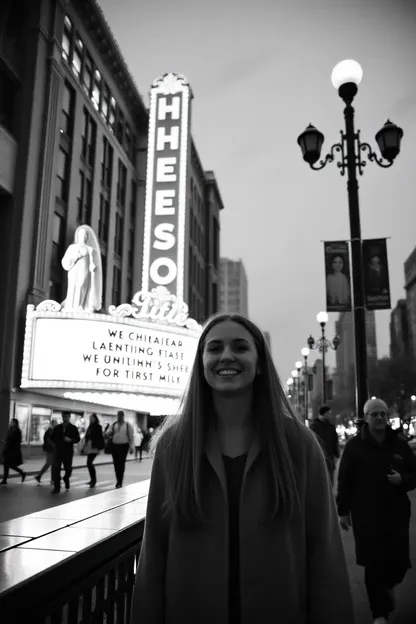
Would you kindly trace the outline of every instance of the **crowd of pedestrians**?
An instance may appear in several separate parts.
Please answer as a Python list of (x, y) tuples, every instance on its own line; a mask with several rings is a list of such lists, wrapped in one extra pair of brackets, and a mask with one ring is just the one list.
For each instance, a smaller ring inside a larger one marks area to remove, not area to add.
[[(416, 487), (416, 459), (406, 440), (389, 426), (387, 405), (379, 400), (367, 402), (364, 411), (365, 422), (340, 454), (335, 427), (330, 423), (330, 407), (322, 406), (317, 419), (308, 429), (296, 415), (283, 390), (262, 333), (253, 323), (238, 315), (220, 315), (209, 321), (200, 337), (196, 357), (180, 413), (166, 418), (151, 443), (154, 456), (143, 540), (137, 570), (130, 621), (157, 624), (224, 622), (228, 623), (281, 621), (287, 624), (354, 624), (352, 593), (340, 531), (352, 528), (356, 545), (356, 563), (365, 568), (365, 583), (374, 624), (386, 624), (395, 607), (394, 588), (401, 582), (410, 566), (409, 541), (410, 503), (408, 492)], [(334, 473), (340, 457), (338, 484), (334, 493)]]
[[(35, 480), (40, 484), (45, 473), (51, 468), (51, 478), (50, 482), (53, 487), (52, 494), (60, 494), (62, 481), (66, 490), (70, 490), (70, 480), (73, 468), (74, 449), (81, 442), (81, 454), (86, 456), (86, 465), (91, 480), (86, 484), (93, 489), (97, 483), (97, 474), (94, 461), (103, 450), (112, 457), (116, 479), (116, 489), (122, 488), (126, 462), (128, 453), (133, 453), (136, 449), (136, 460), (139, 453), (141, 462), (143, 451), (147, 451), (153, 432), (152, 427), (143, 433), (138, 426), (135, 431), (131, 424), (127, 422), (123, 411), (118, 411), (117, 420), (103, 431), (97, 414), (91, 414), (88, 427), (82, 441), (77, 427), (70, 422), (71, 416), (70, 411), (63, 411), (62, 416), (62, 423), (58, 424), (56, 420), (52, 420), (44, 434), (43, 443), (43, 449), (45, 461), (41, 469), (35, 476)], [(17, 419), (13, 418), (10, 422), (8, 433), (4, 441), (3, 460), (3, 478), (0, 484), (7, 485), (10, 469), (19, 473), (24, 483), (27, 474), (19, 467), (24, 463), (21, 449), (22, 435)], [(62, 468), (64, 472), (63, 478), (61, 474)]]

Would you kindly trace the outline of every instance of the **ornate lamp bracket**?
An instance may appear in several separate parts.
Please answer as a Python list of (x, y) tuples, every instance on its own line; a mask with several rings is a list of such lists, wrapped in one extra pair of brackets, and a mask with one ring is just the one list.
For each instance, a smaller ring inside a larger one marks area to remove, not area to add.
[(320, 160), (319, 165), (315, 166), (314, 165), (310, 165), (312, 169), (316, 170), (320, 170), (324, 168), (327, 163), (331, 163), (337, 158), (336, 154), (340, 153), (339, 159), (337, 162), (337, 166), (340, 170), (341, 175), (344, 176), (347, 167), (346, 156), (344, 146), (345, 140), (345, 136), (343, 132), (340, 132), (341, 138), (340, 143), (332, 144), (330, 151), (323, 160)]
[(380, 167), (384, 168), (388, 168), (393, 165), (393, 161), (387, 161), (382, 158), (379, 158), (375, 152), (374, 152), (369, 143), (365, 142), (362, 143), (360, 139), (360, 130), (358, 130), (355, 137), (356, 141), (357, 149), (357, 167), (360, 175), (363, 175), (364, 167), (368, 164), (361, 156), (361, 154), (367, 155), (368, 160), (372, 162), (376, 162)]

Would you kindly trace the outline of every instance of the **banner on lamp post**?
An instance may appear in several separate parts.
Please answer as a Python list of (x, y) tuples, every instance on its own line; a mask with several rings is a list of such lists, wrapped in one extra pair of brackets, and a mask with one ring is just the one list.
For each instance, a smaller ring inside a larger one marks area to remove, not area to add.
[(387, 243), (385, 238), (381, 239), (374, 239), (364, 240), (362, 244), (363, 263), (366, 307), (369, 310), (376, 310), (391, 309), (391, 303), (388, 264), (387, 251)]
[(326, 279), (326, 308), (328, 312), (342, 312), (351, 310), (351, 287), (350, 270), (349, 247), (347, 241), (337, 241), (333, 242), (324, 242), (325, 271)]

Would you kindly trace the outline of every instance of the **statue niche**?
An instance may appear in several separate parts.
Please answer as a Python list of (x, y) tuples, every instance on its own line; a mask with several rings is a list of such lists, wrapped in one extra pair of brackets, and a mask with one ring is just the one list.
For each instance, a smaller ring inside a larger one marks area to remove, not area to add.
[(68, 275), (68, 285), (66, 298), (62, 305), (62, 310), (83, 310), (91, 312), (100, 310), (102, 306), (102, 267), (100, 247), (96, 236), (90, 226), (82, 225), (77, 228), (74, 238), (74, 243), (69, 246), (61, 262)]

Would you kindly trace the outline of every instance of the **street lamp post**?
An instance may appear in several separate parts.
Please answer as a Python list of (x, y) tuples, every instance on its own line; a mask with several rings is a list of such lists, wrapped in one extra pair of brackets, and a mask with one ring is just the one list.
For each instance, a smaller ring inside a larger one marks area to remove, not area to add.
[(344, 103), (345, 132), (341, 131), (341, 141), (333, 145), (324, 160), (320, 160), (319, 165), (314, 166), (320, 158), (324, 135), (311, 125), (298, 137), (304, 160), (315, 170), (321, 170), (327, 163), (335, 161), (335, 152), (340, 154), (337, 165), (343, 177), (347, 171), (348, 179), (347, 186), (348, 194), (351, 243), (355, 353), (356, 391), (356, 414), (358, 419), (362, 418), (364, 405), (368, 396), (366, 326), (360, 217), (357, 172), (362, 176), (366, 162), (363, 157), (366, 153), (369, 160), (385, 168), (390, 167), (400, 151), (400, 145), (403, 134), (403, 130), (388, 120), (375, 137), (383, 158), (379, 158), (368, 143), (361, 143), (360, 130), (355, 131), (353, 101), (363, 74), (361, 66), (354, 60), (346, 60), (337, 64), (332, 73), (332, 83)]
[(308, 418), (308, 412), (309, 408), (308, 403), (309, 385), (308, 364), (307, 364), (310, 351), (308, 347), (301, 348), (301, 353), (304, 358), (304, 373), (305, 395), (305, 420), (309, 419)]
[(299, 374), (298, 372), (295, 368), (293, 371), (292, 369), (291, 375), (294, 381), (294, 390), (296, 391), (297, 397), (297, 406), (299, 412), (300, 401), (298, 385), (296, 382), (297, 378), (298, 380)]
[(318, 349), (318, 350), (322, 355), (322, 395), (323, 403), (327, 402), (326, 401), (326, 354), (329, 348), (336, 350), (340, 343), (340, 339), (336, 334), (332, 342), (327, 339), (325, 335), (325, 328), (328, 321), (328, 314), (325, 312), (319, 312), (317, 316), (317, 320), (321, 327), (321, 337), (316, 340), (310, 335), (307, 341), (310, 350)]
[(302, 387), (301, 382), (302, 384), (301, 376), (302, 362), (298, 360), (295, 364), (295, 367), (297, 371), (298, 375), (297, 374), (298, 394), (298, 407), (299, 415), (301, 412), (301, 393)]
[(293, 380), (291, 376), (289, 379), (288, 377), (287, 383), (286, 381), (288, 388), (288, 396), (291, 400), (293, 403), (292, 398), (292, 392)]

